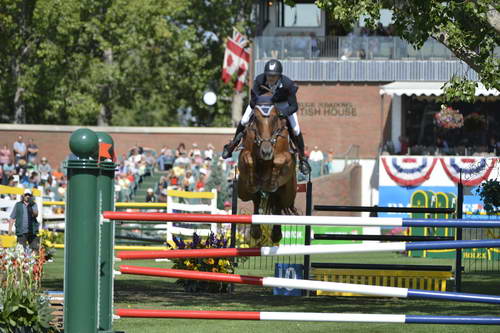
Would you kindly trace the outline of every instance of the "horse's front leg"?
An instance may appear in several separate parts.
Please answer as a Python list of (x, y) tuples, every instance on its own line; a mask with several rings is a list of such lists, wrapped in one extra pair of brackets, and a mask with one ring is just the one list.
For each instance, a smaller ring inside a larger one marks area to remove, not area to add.
[(283, 153), (284, 154), (276, 154), (273, 160), (273, 166), (270, 185), (271, 189), (272, 189), (271, 192), (275, 192), (280, 186), (280, 177), (282, 173), (283, 169), (287, 162), (288, 161), (287, 154)]
[(255, 165), (254, 160), (252, 157), (251, 152), (247, 151), (243, 151), (242, 154), (243, 165), (244, 165), (247, 177), (248, 190), (252, 193), (256, 193), (257, 191), (255, 169)]

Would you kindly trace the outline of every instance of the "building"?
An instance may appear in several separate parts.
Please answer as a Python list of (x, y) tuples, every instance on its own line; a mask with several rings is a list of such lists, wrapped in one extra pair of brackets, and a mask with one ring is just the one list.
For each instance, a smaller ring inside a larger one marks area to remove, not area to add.
[(474, 104), (456, 103), (451, 105), (454, 109), (458, 109), (465, 119), (465, 125), (458, 129), (438, 127), (435, 118), (441, 107), (438, 97), (442, 94), (441, 86), (454, 75), (461, 75), (473, 80), (478, 80), (477, 74), (437, 41), (429, 39), (419, 51), (391, 32), (391, 11), (383, 11), (378, 31), (368, 31), (361, 23), (351, 31), (346, 30), (330, 19), (329, 15), (315, 5), (313, 1), (296, 1), (296, 7), (288, 6), (281, 1), (260, 1), (257, 12), (257, 34), (254, 45), (254, 73), (262, 72), (265, 62), (271, 58), (277, 58), (283, 62), (285, 74), (298, 83), (299, 121), (308, 147), (318, 146), (323, 151), (333, 151), (336, 156), (344, 154), (354, 145), (359, 146), (359, 155), (363, 168), (362, 203), (366, 205), (378, 204), (379, 156), (384, 154), (469, 156), (500, 152), (500, 92), (479, 87), (476, 92), (478, 99)]

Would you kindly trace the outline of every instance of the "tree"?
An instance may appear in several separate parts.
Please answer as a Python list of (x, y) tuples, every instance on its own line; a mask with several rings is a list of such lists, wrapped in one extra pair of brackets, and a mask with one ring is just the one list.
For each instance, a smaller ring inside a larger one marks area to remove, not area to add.
[(229, 191), (228, 181), (224, 171), (219, 161), (217, 155), (212, 162), (210, 175), (205, 185), (206, 189), (209, 191), (216, 189), (218, 194), (217, 195), (217, 205), (218, 209), (224, 209), (224, 203), (229, 200), (231, 195)]
[[(481, 81), (486, 88), (495, 88), (500, 90), (500, 54), (494, 54), (495, 49), (500, 43), (500, 3), (496, 0), (469, 0), (455, 1), (425, 0), (414, 1), (388, 0), (316, 0), (317, 5), (325, 10), (334, 19), (346, 25), (351, 26), (357, 23), (361, 17), (366, 17), (365, 21), (368, 26), (375, 27), (380, 17), (380, 9), (392, 9), (395, 30), (396, 34), (418, 48), (422, 46), (427, 39), (432, 38), (440, 42), (474, 70), (478, 73)], [(447, 86), (446, 95), (448, 99), (460, 99), (473, 100), (476, 84), (459, 77), (453, 77)]]
[(207, 88), (217, 89), (219, 95), (229, 96), (233, 93), (228, 85), (219, 85), (224, 48), (223, 38), (231, 33), (237, 17), (245, 18), (242, 22), (246, 26), (250, 20), (251, 4), (244, 0), (189, 1), (151, 0), (138, 1), (132, 0), (101, 1), (81, 0), (5, 0), (0, 3), (0, 93), (0, 115), (3, 121), (38, 123), (94, 125), (99, 124), (139, 126), (174, 126), (178, 124), (178, 109), (190, 107), (197, 120), (194, 125), (230, 125), (229, 102), (222, 100), (212, 107), (203, 104), (202, 95)]

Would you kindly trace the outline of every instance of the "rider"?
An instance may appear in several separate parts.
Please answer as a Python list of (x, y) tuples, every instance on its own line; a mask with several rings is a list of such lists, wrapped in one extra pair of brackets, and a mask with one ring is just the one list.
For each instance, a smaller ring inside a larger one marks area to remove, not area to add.
[[(282, 64), (277, 59), (271, 59), (265, 64), (264, 73), (257, 76), (254, 81), (254, 85), (251, 91), (251, 97), (250, 104), (246, 109), (244, 114), (238, 125), (235, 135), (231, 142), (224, 146), (222, 157), (227, 158), (231, 157), (234, 150), (238, 145), (243, 135), (242, 134), (246, 124), (250, 121), (253, 109), (256, 105), (257, 97), (268, 92), (272, 92), (272, 102), (275, 103), (281, 118), (288, 118), (288, 122), (290, 137), (298, 150), (300, 165), (299, 163), (300, 171), (304, 174), (309, 174), (311, 169), (304, 152), (304, 140), (298, 123), (298, 119), (296, 113), (298, 109), (296, 94), (298, 88), (292, 80), (286, 76), (282, 74)], [(283, 102), (287, 102), (285, 107)]]

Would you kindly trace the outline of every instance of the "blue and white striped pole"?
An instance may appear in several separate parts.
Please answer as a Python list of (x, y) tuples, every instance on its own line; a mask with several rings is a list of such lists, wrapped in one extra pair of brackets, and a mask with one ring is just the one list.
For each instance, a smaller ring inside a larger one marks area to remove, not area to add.
[(356, 293), (371, 296), (376, 296), (406, 298), (418, 298), (443, 299), (457, 301), (500, 304), (500, 296), (491, 295), (442, 292), (412, 289), (397, 287), (379, 286), (311, 280), (292, 279), (269, 277), (249, 276), (233, 274), (207, 272), (149, 267), (123, 265), (119, 267), (121, 274), (129, 274), (149, 276), (201, 280), (234, 283), (260, 286), (265, 287), (310, 290), (318, 290), (330, 292), (339, 292)]

